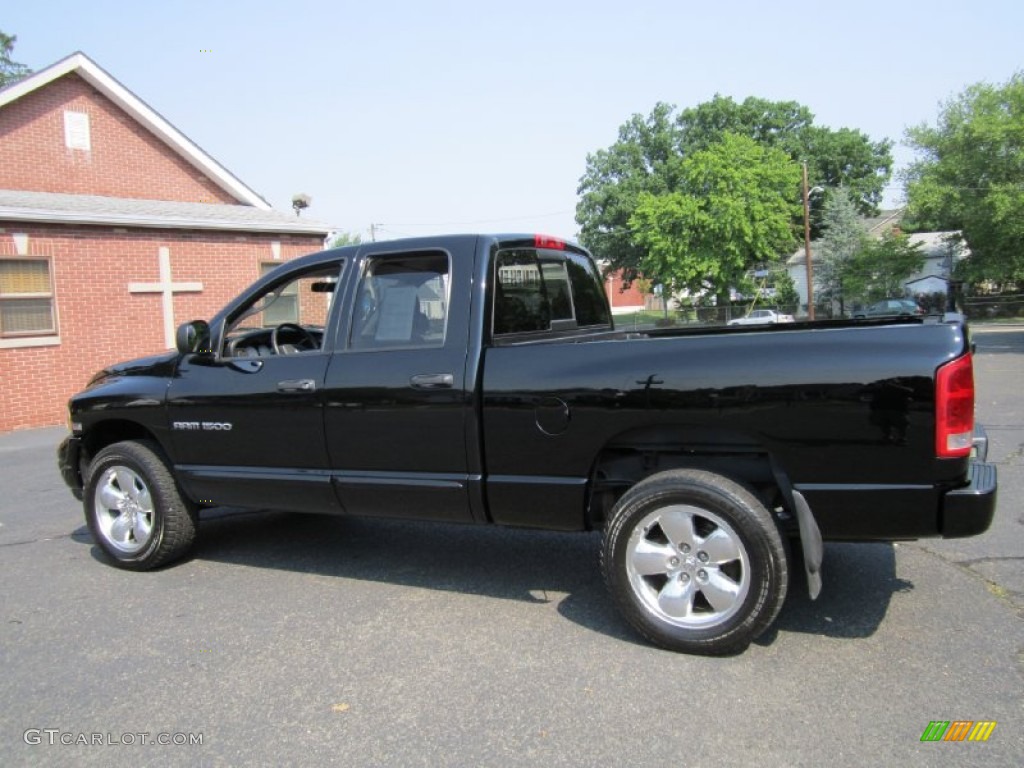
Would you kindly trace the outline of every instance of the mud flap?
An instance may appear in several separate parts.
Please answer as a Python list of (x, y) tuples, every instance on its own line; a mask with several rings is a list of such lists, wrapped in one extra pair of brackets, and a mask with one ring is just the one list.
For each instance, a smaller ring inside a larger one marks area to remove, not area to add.
[(788, 507), (797, 517), (800, 535), (800, 540), (809, 595), (813, 601), (819, 596), (822, 588), (821, 568), (823, 559), (823, 541), (820, 530), (805, 498), (799, 491), (794, 490), (787, 477), (772, 460), (771, 465), (772, 473)]
[(817, 599), (822, 587), (821, 568), (823, 557), (823, 541), (820, 531), (804, 496), (798, 491), (792, 489), (793, 507), (796, 513), (799, 526), (801, 543), (810, 599)]

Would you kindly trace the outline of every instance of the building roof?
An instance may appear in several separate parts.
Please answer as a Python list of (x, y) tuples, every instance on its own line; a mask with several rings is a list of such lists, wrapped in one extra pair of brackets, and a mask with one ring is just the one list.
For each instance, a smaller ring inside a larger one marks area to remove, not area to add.
[(940, 275), (927, 275), (915, 279), (906, 281), (905, 285), (908, 287), (917, 283), (921, 283), (930, 280), (940, 281), (948, 284), (950, 278)]
[[(962, 245), (962, 237), (960, 231), (941, 231), (937, 232), (928, 232), (908, 233), (910, 244), (919, 244), (926, 258), (945, 258), (951, 243), (960, 241), (961, 245), (956, 250), (955, 258), (959, 261), (968, 255), (966, 247)], [(880, 240), (883, 235), (899, 225), (904, 209), (889, 211), (882, 211), (878, 217), (861, 219), (861, 223), (869, 237)], [(786, 259), (786, 265), (790, 267), (806, 265), (805, 246), (801, 247)], [(820, 258), (820, 240), (811, 241), (811, 263), (816, 263)]]
[(906, 208), (880, 210), (878, 216), (869, 217), (862, 219), (862, 224), (869, 235), (876, 237), (880, 237), (886, 232), (891, 231), (893, 227), (898, 227)]
[(66, 75), (73, 73), (78, 75), (160, 139), (177, 154), (208, 177), (222, 189), (241, 203), (263, 210), (271, 210), (271, 206), (264, 198), (242, 182), (158, 113), (82, 52), (76, 52), (57, 62), (0, 90), (0, 108)]
[(335, 227), (310, 219), (304, 219), (269, 208), (257, 208), (252, 206), (152, 200), (14, 190), (0, 190), (0, 221), (98, 225), (168, 229), (199, 229), (327, 236)]

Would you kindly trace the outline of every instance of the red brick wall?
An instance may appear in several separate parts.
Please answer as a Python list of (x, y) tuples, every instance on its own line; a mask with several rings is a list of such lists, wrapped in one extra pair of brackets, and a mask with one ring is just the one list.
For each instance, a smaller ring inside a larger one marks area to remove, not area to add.
[(0, 349), (0, 432), (20, 428), (64, 423), (68, 396), (82, 389), (92, 374), (109, 364), (165, 350), (161, 294), (129, 293), (128, 282), (159, 282), (159, 247), (169, 247), (173, 281), (202, 281), (201, 293), (177, 293), (174, 297), (174, 324), (197, 318), (207, 319), (260, 275), (260, 264), (274, 261), (270, 242), (280, 241), (281, 262), (322, 248), (322, 242), (318, 237), (148, 230), (117, 231), (109, 227), (46, 225), (30, 226), (0, 221), (0, 256), (10, 257), (15, 254), (12, 232), (29, 234), (28, 255), (51, 257), (60, 346)]
[[(153, 134), (73, 72), (0, 108), (0, 188), (34, 191), (193, 202), (239, 203), (202, 173), (184, 160)], [(91, 151), (68, 149), (65, 144), (64, 110), (88, 113), (91, 142)]]
[(645, 304), (645, 296), (638, 288), (635, 280), (628, 289), (623, 290), (623, 282), (621, 273), (615, 273), (605, 279), (605, 286), (611, 307), (613, 311), (620, 308), (643, 308)]

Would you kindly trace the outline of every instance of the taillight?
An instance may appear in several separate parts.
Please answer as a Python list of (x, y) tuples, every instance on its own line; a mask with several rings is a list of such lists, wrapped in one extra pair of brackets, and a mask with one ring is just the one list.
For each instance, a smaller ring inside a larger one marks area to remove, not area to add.
[(939, 367), (936, 377), (936, 453), (939, 458), (963, 457), (970, 453), (972, 446), (974, 423), (974, 404), (975, 398), (972, 357), (968, 354)]

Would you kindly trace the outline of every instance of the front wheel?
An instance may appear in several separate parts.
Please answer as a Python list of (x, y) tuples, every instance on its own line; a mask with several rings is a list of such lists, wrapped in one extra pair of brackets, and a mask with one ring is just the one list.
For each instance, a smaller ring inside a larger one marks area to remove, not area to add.
[(788, 584), (788, 567), (784, 543), (768, 510), (748, 489), (720, 475), (700, 470), (673, 470), (657, 474), (633, 486), (616, 504), (606, 527), (600, 560), (607, 587), (626, 620), (653, 643), (674, 651), (719, 655), (740, 652), (771, 625), (783, 604)]
[(110, 445), (97, 454), (89, 468), (84, 497), (86, 522), (94, 540), (116, 566), (133, 570), (148, 570), (180, 558), (190, 550), (196, 537), (197, 515), (196, 508), (182, 496), (157, 446), (147, 441), (125, 441)]

